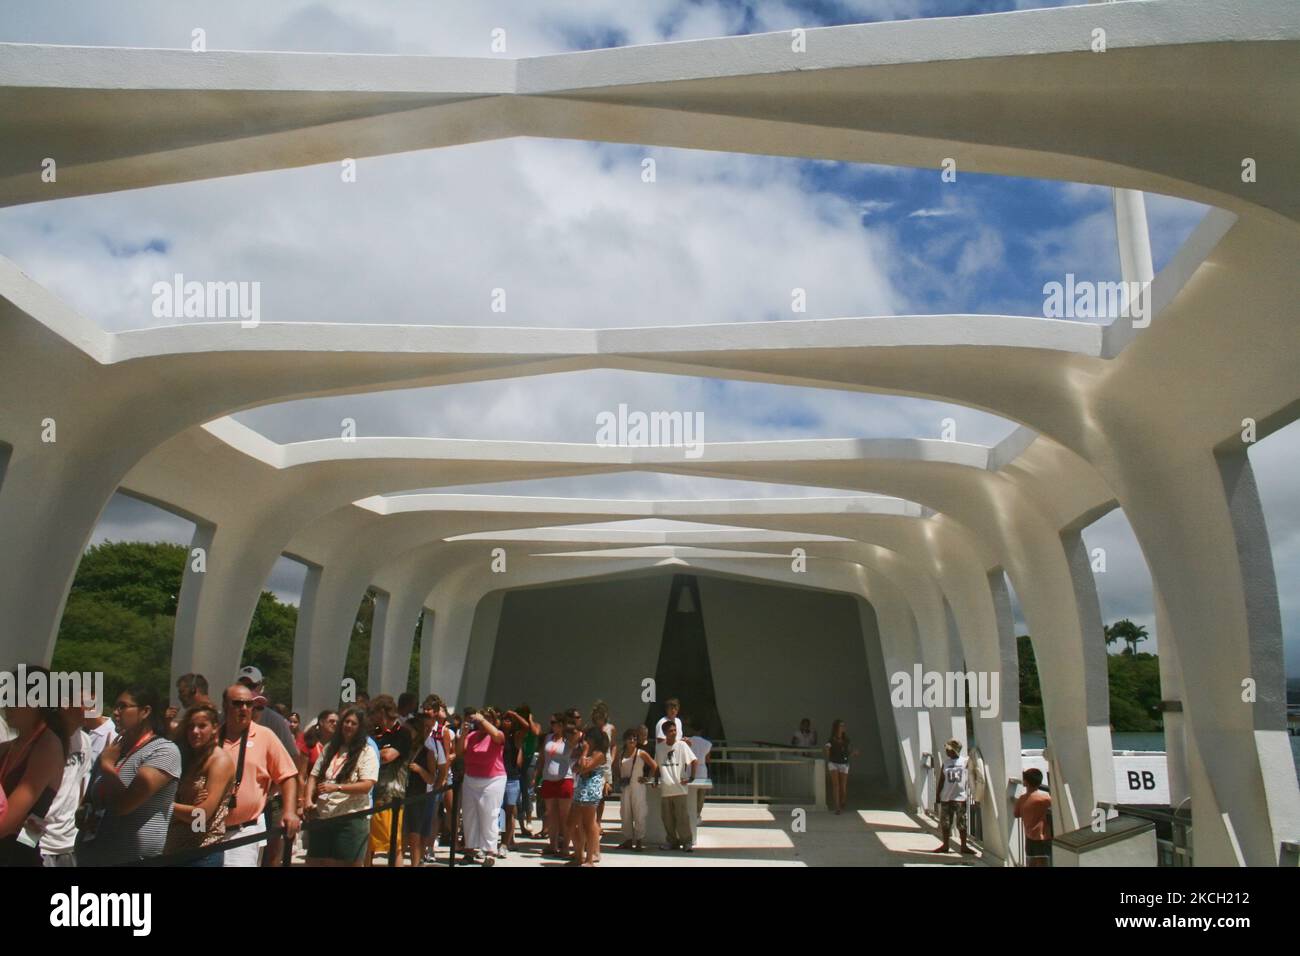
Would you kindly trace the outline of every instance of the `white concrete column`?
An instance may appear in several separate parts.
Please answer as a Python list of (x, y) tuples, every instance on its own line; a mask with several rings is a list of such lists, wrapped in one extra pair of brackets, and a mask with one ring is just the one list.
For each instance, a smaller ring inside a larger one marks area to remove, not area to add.
[[(990, 786), (984, 805), (984, 843), (986, 852), (999, 861), (1009, 859), (1009, 819), (1001, 799), (1007, 776), (1020, 774), (1020, 751), (1015, 646), (1009, 623), (1000, 628), (988, 576), (955, 527), (948, 525), (942, 529), (935, 525), (926, 536), (918, 538), (915, 527), (908, 526), (905, 533), (884, 535), (880, 540), (894, 550), (864, 545), (863, 553), (897, 584), (917, 616), (918, 631), (938, 632), (940, 639), (927, 642), (918, 637), (918, 655), (924, 670), (954, 671), (963, 658), (967, 669), (988, 674), (998, 673), (999, 683), (995, 712), (987, 715), (973, 707), (973, 720)], [(917, 713), (918, 732), (933, 763), (942, 760), (943, 743), (953, 735), (969, 749), (963, 708), (933, 708)], [(923, 770), (918, 783), (922, 808), (928, 810), (934, 803), (935, 772), (933, 767)], [(957, 646), (952, 643), (950, 621), (955, 626)], [(1008, 662), (1013, 676), (1009, 682), (1005, 679)]]
[(389, 595), (387, 609), (381, 629), (377, 626), (372, 635), (372, 640), (383, 644), (380, 686), (387, 687), (405, 686), (410, 667), (417, 625), (427, 589), (418, 589), (411, 587)]
[(1255, 483), (1244, 447), (1216, 455), (1169, 440), (1152, 441), (1150, 429), (1137, 422), (1127, 428), (1110, 428), (1116, 489), (1145, 554), (1171, 628), (1161, 638), (1162, 656), (1172, 643), (1182, 672), (1183, 708), (1196, 863), (1200, 865), (1278, 865), (1282, 842), (1300, 839), (1300, 800), (1285, 722), (1285, 672), (1280, 620), (1270, 547)]
[(1070, 530), (1053, 537), (1046, 528), (1026, 528), (1020, 539), (1024, 550), (1012, 576), (1028, 626), (1042, 687), (1048, 750), (1059, 775), (1053, 807), (1061, 833), (1089, 825), (1097, 802), (1114, 802), (1113, 754), (1110, 736), (1108, 675), (1099, 606), (1087, 551), (1077, 530)]
[(1113, 195), (1122, 279), (1126, 282), (1148, 283), (1154, 278), (1154, 271), (1143, 191), (1114, 187)]
[[(487, 704), (486, 695), (497, 641), (500, 618), (505, 592), (500, 589), (486, 594), (468, 595), (466, 599), (474, 601), (476, 610), (472, 624), (470, 646), (463, 678), (460, 686), (459, 699), (465, 703), (481, 707)], [(517, 701), (496, 701), (503, 706), (516, 706)]]
[(1172, 630), (1163, 598), (1158, 588), (1153, 587), (1153, 594), (1159, 670), (1160, 677), (1166, 760), (1171, 807), (1178, 808), (1189, 798), (1187, 775), (1187, 742), (1184, 730), (1182, 679), (1181, 670), (1178, 664), (1177, 643), (1172, 637)]
[(345, 677), (357, 677), (345, 673), (347, 656), (359, 608), (368, 584), (368, 575), (365, 569), (326, 566), (309, 569), (309, 578), (316, 578), (304, 591), (295, 638), (294, 658), (295, 676), (295, 705), (300, 712), (313, 713), (338, 704), (342, 682)]
[(296, 623), (293, 660), (293, 693), (294, 709), (302, 713), (318, 713), (326, 707), (336, 706), (337, 699), (313, 709), (308, 702), (313, 698), (320, 699), (319, 688), (313, 688), (312, 681), (313, 676), (311, 658), (312, 635), (316, 624), (322, 568), (314, 564), (308, 566), (303, 585)]
[(1013, 613), (1005, 573), (999, 569), (987, 573), (997, 635), (998, 670), (1000, 674), (998, 714), (987, 718), (980, 713), (975, 714), (976, 733), (985, 776), (985, 788), (982, 810), (987, 843), (990, 828), (994, 826), (1003, 845), (1002, 854), (1003, 862), (1019, 864), (1019, 843), (1010, 836), (1015, 825), (1005, 798), (1011, 780), (1019, 780), (1023, 772), (1021, 729), (1019, 721), (1019, 664)]
[[(899, 540), (899, 552), (934, 574), (948, 609), (943, 610), (945, 632), (951, 615), (960, 645), (960, 659), (952, 660), (953, 652), (944, 647), (949, 659), (935, 670), (955, 670), (963, 658), (966, 670), (998, 676), (998, 690), (993, 713), (987, 714), (972, 706), (973, 721), (990, 787), (983, 805), (985, 850), (995, 859), (1005, 861), (1009, 856), (1009, 819), (1000, 796), (1008, 776), (1020, 774), (1020, 749), (1018, 715), (1018, 680), (1005, 680), (1009, 660), (1012, 674), (1016, 673), (1014, 638), (1009, 626), (1000, 626), (988, 575), (958, 529), (950, 524), (934, 526), (923, 540)], [(960, 739), (967, 748), (964, 708), (950, 712), (926, 715), (925, 725), (942, 716), (943, 726), (933, 726), (930, 754), (935, 762), (942, 760), (942, 747), (956, 718), (960, 720)], [(907, 580), (908, 569), (885, 564), (899, 581)], [(927, 785), (927, 807), (933, 803), (934, 772), (931, 768)]]
[(459, 589), (440, 587), (431, 594), (429, 603), (435, 610), (432, 632), (431, 647), (426, 647), (422, 641), (421, 669), (427, 680), (431, 691), (441, 695), (449, 708), (458, 706), (462, 699), (459, 693), (468, 655), (478, 595), (467, 596)]
[(239, 668), (247, 635), (258, 600), (280, 555), (281, 538), (253, 526), (237, 526), (222, 522), (211, 536), (205, 574), (186, 576), (182, 583), (182, 598), (193, 609), (177, 619), (174, 646), (192, 649), (192, 670), (203, 674), (213, 686), (223, 687), (232, 682)]
[[(915, 782), (908, 788), (904, 788), (904, 775), (900, 756), (902, 752), (902, 735), (887, 692), (882, 690), (889, 687), (889, 675), (883, 651), (880, 620), (873, 605), (865, 599), (858, 599), (859, 621), (863, 636), (869, 681), (876, 713), (877, 732), (880, 740), (887, 785), (891, 791), (905, 789), (910, 799), (915, 790)], [(914, 724), (914, 715), (908, 724)]]
[[(962, 640), (959, 634), (959, 628), (954, 616), (951, 605), (945, 596), (943, 603), (943, 608), (950, 669), (954, 671), (964, 671), (968, 668)], [(964, 753), (969, 753), (969, 729), (965, 709), (961, 707), (953, 707), (950, 717), (952, 730), (951, 738), (960, 741)]]
[[(934, 579), (919, 571), (896, 555), (881, 555), (881, 569), (897, 582), (913, 611), (917, 630), (917, 652), (911, 663), (921, 665), (922, 672), (933, 671), (944, 673), (954, 668), (948, 620), (944, 605), (944, 593)], [(966, 744), (965, 718), (962, 709), (941, 706), (925, 708), (924, 724), (931, 732), (931, 758), (939, 761), (944, 741), (954, 736)]]
[[(1020, 776), (1020, 762), (1018, 678), (1013, 634), (1007, 624), (1006, 614), (1000, 621), (989, 574), (968, 556), (965, 561), (954, 560), (954, 550), (950, 544), (944, 551), (939, 580), (952, 610), (959, 634), (966, 669), (977, 674), (998, 674), (998, 689), (992, 714), (972, 705), (972, 717), (988, 782), (983, 805), (984, 845), (987, 853), (1004, 862), (1010, 859), (1010, 820), (1001, 797), (1010, 776)], [(936, 749), (941, 750), (943, 741), (935, 741)]]
[(883, 702), (892, 713), (896, 739), (890, 743), (901, 757), (902, 784), (910, 806), (915, 812), (921, 812), (933, 798), (932, 773), (922, 766), (923, 756), (931, 751), (932, 744), (926, 712), (909, 704), (899, 707), (893, 706), (888, 696), (889, 675), (901, 672), (910, 672), (913, 664), (919, 659), (919, 641), (915, 617), (902, 592), (883, 575), (867, 570), (869, 609), (859, 609), (862, 619), (873, 608), (877, 626), (873, 636), (863, 622), (864, 642), (877, 636), (885, 670)]
[[(171, 692), (175, 689), (177, 680), (184, 674), (195, 672), (195, 641), (198, 607), (198, 597), (215, 536), (216, 527), (208, 522), (196, 522), (178, 596), (171, 660)], [(195, 550), (201, 550), (203, 572), (196, 571)]]
[[(0, 631), (0, 667), (10, 668), (20, 663), (49, 665), (71, 582), (103, 508), (116, 488), (118, 475), (107, 471), (93, 448), (83, 449), (73, 446), (72, 420), (65, 416), (57, 420), (57, 443), (15, 442), (0, 490), (0, 617), (6, 624)], [(30, 427), (39, 435), (42, 418), (35, 417)]]

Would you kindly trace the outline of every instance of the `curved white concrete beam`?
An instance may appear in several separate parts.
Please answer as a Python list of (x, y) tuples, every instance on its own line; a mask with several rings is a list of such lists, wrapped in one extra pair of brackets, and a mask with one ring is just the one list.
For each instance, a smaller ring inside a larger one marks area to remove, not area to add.
[[(257, 171), (515, 135), (546, 136), (926, 166), (959, 152), (965, 170), (1096, 182), (1266, 207), (1296, 218), (1300, 205), (1282, 185), (1247, 187), (1240, 181), (1238, 147), (1200, 133), (1199, 112), (1185, 109), (1189, 91), (1209, 114), (1234, 117), (1256, 131), (1255, 154), (1283, 169), (1296, 143), (1274, 119), (1297, 100), (1291, 70), (1300, 31), (1294, 9), (1282, 0), (1258, 0), (1224, 19), (1215, 0), (1152, 0), (1144, 2), (809, 29), (804, 50), (795, 52), (788, 32), (504, 60), (345, 55), (127, 50), (6, 44), (0, 64), (0, 136), (19, 144), (0, 165), (0, 194), (12, 203)], [(43, 156), (63, 154), (59, 182), (42, 185), (38, 173)], [(1106, 30), (1107, 53), (1089, 54), (1094, 28)], [(51, 115), (64, 120), (53, 132), (28, 118)], [(1121, 95), (1129, 105), (1119, 116), (1110, 105)], [(1266, 83), (1274, 92), (1267, 100), (1255, 94)], [(151, 123), (137, 120), (147, 100)], [(914, 108), (896, 108), (902, 94)]]

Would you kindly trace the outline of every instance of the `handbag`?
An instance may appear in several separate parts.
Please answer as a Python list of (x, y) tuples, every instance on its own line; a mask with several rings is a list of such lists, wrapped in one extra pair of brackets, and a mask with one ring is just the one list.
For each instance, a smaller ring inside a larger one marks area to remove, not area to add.
[[(632, 756), (631, 771), (626, 775), (620, 774), (620, 789), (627, 789), (631, 784), (641, 752), (638, 747)], [(620, 766), (624, 758), (620, 757)]]

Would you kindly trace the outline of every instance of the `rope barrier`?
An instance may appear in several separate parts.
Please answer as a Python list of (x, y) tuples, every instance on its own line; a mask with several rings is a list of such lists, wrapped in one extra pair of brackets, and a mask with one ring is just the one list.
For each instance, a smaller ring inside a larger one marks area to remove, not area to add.
[[(449, 789), (453, 792), (451, 859), (450, 863), (453, 867), (457, 840), (460, 788), (458, 779), (457, 784), (449, 784), (413, 797), (405, 796), (383, 805), (379, 805), (322, 820), (318, 819), (305, 821), (299, 832), (308, 833), (345, 820), (372, 816), (381, 812), (392, 812), (392, 817), (388, 866), (396, 866), (396, 851), (398, 814), (403, 807), (419, 806), (429, 799), (440, 797)], [(122, 865), (144, 867), (185, 865), (216, 853), (243, 846), (266, 842), (273, 836), (268, 830), (247, 836), (220, 842), (204, 847), (192, 848), (128, 863)], [(286, 840), (285, 863), (291, 859), (293, 844)]]

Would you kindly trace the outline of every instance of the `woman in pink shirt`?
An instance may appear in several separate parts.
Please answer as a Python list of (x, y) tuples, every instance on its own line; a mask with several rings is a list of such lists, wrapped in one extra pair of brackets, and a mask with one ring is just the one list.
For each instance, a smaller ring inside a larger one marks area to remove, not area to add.
[(466, 850), (483, 866), (492, 866), (496, 858), (498, 839), (497, 817), (503, 801), (506, 785), (504, 758), (505, 735), (496, 725), (501, 721), (496, 711), (490, 708), (480, 712), (468, 706), (456, 744), (456, 755), (464, 760), (464, 776), (461, 802)]

